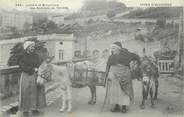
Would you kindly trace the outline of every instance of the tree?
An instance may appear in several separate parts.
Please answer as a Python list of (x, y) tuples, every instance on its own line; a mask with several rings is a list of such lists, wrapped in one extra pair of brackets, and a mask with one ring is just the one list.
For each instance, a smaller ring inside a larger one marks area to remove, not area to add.
[(58, 29), (58, 27), (56, 23), (52, 21), (48, 21), (47, 25), (48, 33), (53, 33), (57, 31)]
[(33, 23), (33, 31), (37, 34), (47, 34), (56, 33), (57, 31), (58, 29), (59, 31), (59, 28), (56, 23), (52, 21), (47, 19), (48, 18), (44, 18), (42, 19), (41, 19)]
[(110, 19), (116, 15), (117, 14), (113, 11), (109, 11), (107, 14), (107, 17)]
[(8, 39), (13, 38), (18, 38), (22, 36), (22, 35), (21, 31), (16, 28), (17, 27), (8, 26), (3, 29), (2, 30), (2, 34), (3, 32), (2, 36), (3, 34), (4, 38)]
[(113, 10), (115, 13), (120, 13), (125, 11), (126, 9), (127, 11), (127, 8), (125, 4), (120, 2), (114, 1), (109, 1), (108, 4), (109, 9)]
[(24, 36), (31, 35), (31, 36), (34, 35), (32, 29), (32, 24), (31, 24), (27, 22), (25, 22), (23, 26), (23, 30), (22, 31), (24, 35)]
[(170, 18), (172, 19), (179, 18), (180, 10), (180, 8), (178, 7), (160, 7), (152, 8), (153, 7), (142, 10), (144, 9), (141, 9), (132, 11), (128, 14), (127, 14), (123, 17), (130, 18), (151, 18), (155, 19), (164, 18), (168, 19)]
[(45, 18), (38, 20), (38, 21), (33, 23), (33, 31), (37, 33), (35, 34), (43, 34), (47, 31), (47, 27), (48, 19), (46, 18)]

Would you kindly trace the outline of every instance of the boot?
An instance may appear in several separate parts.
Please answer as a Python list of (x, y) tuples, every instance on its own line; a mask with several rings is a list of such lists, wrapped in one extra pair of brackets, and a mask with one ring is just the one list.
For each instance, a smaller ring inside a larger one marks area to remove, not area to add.
[(116, 103), (113, 109), (111, 109), (111, 112), (118, 112), (120, 110), (120, 106), (117, 104)]
[(121, 112), (122, 110), (122, 113), (127, 113), (127, 109), (126, 105), (123, 105), (122, 108)]
[(33, 110), (32, 113), (33, 115), (38, 116), (43, 115), (43, 112), (42, 112), (38, 110)]
[(21, 117), (29, 117), (29, 112), (22, 112), (21, 115)]

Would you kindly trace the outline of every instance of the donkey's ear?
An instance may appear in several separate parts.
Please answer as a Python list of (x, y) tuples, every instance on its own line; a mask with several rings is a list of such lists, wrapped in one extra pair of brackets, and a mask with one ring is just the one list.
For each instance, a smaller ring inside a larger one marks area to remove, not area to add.
[(54, 56), (50, 57), (50, 55), (46, 60), (47, 63), (50, 63), (54, 58)]

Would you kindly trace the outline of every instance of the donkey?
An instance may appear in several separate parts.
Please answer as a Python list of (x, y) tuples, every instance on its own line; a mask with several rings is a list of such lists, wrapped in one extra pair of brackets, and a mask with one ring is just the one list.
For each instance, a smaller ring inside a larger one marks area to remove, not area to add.
[(53, 58), (54, 57), (50, 58), (49, 58), (43, 62), (40, 66), (38, 70), (38, 74), (37, 83), (39, 84), (43, 84), (45, 80), (44, 79), (48, 77), (52, 77), (49, 79), (55, 81), (60, 82), (60, 87), (62, 90), (62, 106), (60, 110), (60, 112), (63, 112), (66, 108), (67, 106), (67, 111), (70, 112), (71, 112), (72, 106), (72, 102), (71, 98), (72, 100), (71, 93), (71, 82), (69, 76), (68, 70), (66, 66), (60, 66), (52, 64), (51, 62)]
[(159, 82), (158, 80), (159, 76), (158, 69), (156, 64), (153, 60), (153, 59), (146, 56), (142, 58), (141, 63), (139, 66), (135, 61), (133, 62), (132, 63), (131, 67), (130, 67), (132, 72), (138, 76), (137, 79), (142, 82), (142, 102), (140, 106), (141, 109), (144, 109), (145, 107), (145, 102), (148, 97), (149, 93), (151, 98), (151, 104), (153, 109), (155, 106), (155, 100), (157, 99), (158, 91)]
[(140, 106), (143, 110), (145, 107), (145, 101), (147, 98), (149, 93), (151, 98), (151, 104), (153, 109), (155, 106), (155, 100), (157, 99), (158, 91), (158, 87), (159, 83), (158, 80), (159, 76), (158, 69), (156, 64), (153, 60), (152, 58), (149, 58), (145, 56), (145, 57), (142, 58), (141, 66), (139, 67), (141, 67), (142, 75), (143, 76), (142, 79), (142, 89), (143, 87), (142, 96), (143, 94), (142, 102)]
[(92, 70), (93, 71), (93, 70), (97, 71), (96, 67), (95, 69), (95, 64), (92, 62), (88, 61), (84, 61), (82, 62), (72, 63), (68, 63), (68, 70), (69, 68), (71, 73), (70, 76), (71, 78), (75, 78), (73, 77), (77, 78), (77, 80), (84, 82), (85, 82), (87, 76), (87, 82), (85, 86), (88, 86), (90, 90), (91, 94), (91, 100), (87, 103), (90, 104), (95, 104), (96, 102), (96, 86), (95, 81), (98, 80), (94, 78), (98, 77), (96, 75), (98, 74), (95, 74), (95, 72), (88, 72), (88, 74), (86, 74), (88, 70)]

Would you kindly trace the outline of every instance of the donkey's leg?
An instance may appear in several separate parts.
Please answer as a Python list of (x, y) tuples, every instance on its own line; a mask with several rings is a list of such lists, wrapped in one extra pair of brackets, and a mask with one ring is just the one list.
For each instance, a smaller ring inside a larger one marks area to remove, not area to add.
[(96, 102), (96, 86), (94, 84), (93, 89), (93, 104), (97, 103)]
[(88, 104), (92, 104), (93, 96), (93, 89), (91, 85), (88, 85), (88, 86), (90, 90), (91, 98), (89, 102), (88, 100)]
[(67, 97), (68, 103), (68, 107), (67, 111), (70, 112), (71, 112), (72, 108), (72, 102), (71, 89), (69, 85), (67, 88)]
[(154, 87), (150, 86), (150, 91), (149, 91), (151, 99), (151, 104), (152, 108), (156, 107), (153, 105), (155, 105), (153, 95), (153, 88)]
[(142, 84), (142, 102), (140, 106), (141, 109), (144, 109), (145, 107), (145, 101), (147, 97), (147, 86), (144, 84)]
[(153, 76), (150, 81), (150, 91), (149, 91), (151, 99), (151, 105), (153, 109), (155, 104), (154, 102), (154, 98), (153, 95), (154, 97), (155, 87), (155, 81)]
[(66, 106), (66, 91), (63, 90), (62, 93), (62, 106), (60, 110), (60, 112), (63, 112), (65, 110)]
[(150, 86), (150, 83), (147, 83), (146, 86), (145, 90), (146, 88), (145, 93), (145, 100), (149, 99), (148, 98)]
[(159, 82), (157, 78), (155, 81), (155, 90), (154, 99), (157, 100), (158, 96), (158, 92)]

